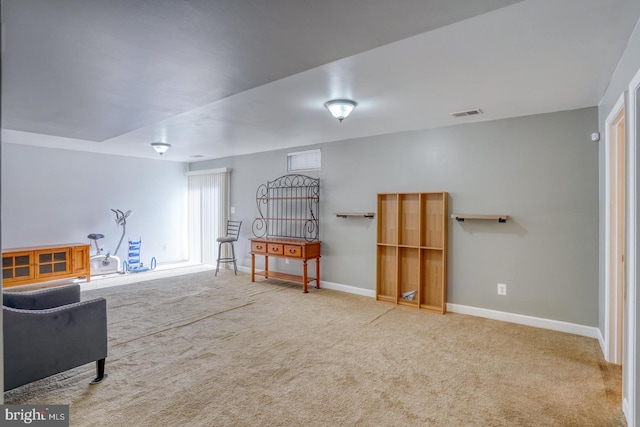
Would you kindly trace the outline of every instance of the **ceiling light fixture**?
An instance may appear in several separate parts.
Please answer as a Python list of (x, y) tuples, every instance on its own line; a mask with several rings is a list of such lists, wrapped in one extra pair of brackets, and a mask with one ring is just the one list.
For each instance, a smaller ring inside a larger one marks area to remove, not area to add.
[(358, 104), (354, 101), (346, 99), (337, 99), (328, 101), (324, 105), (330, 112), (331, 114), (341, 122), (350, 114), (357, 105)]
[(150, 144), (159, 155), (163, 155), (171, 146), (171, 144), (160, 142), (155, 142)]

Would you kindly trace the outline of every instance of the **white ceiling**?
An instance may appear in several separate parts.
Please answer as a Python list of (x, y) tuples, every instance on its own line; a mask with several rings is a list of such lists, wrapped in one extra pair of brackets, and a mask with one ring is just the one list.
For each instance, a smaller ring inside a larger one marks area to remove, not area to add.
[[(162, 160), (195, 161), (388, 133), (579, 108), (597, 105), (640, 16), (639, 0), (219, 0), (3, 0), (2, 137), (4, 142), (151, 158), (159, 158), (148, 144), (157, 140), (173, 144)], [(332, 98), (349, 98), (359, 102), (355, 111), (342, 123), (331, 117), (322, 104)], [(484, 110), (481, 116), (454, 119), (449, 113), (477, 108)]]

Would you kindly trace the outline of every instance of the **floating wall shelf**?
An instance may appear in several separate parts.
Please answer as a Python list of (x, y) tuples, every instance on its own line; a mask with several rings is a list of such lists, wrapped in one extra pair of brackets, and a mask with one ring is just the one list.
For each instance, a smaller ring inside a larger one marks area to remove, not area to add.
[(343, 218), (352, 217), (356, 217), (373, 219), (375, 215), (373, 212), (337, 212), (339, 213), (335, 213), (336, 217)]
[(459, 222), (463, 222), (468, 219), (469, 220), (496, 220), (500, 223), (506, 223), (507, 219), (508, 219), (508, 215), (497, 215), (475, 214), (451, 214), (451, 218), (455, 219)]

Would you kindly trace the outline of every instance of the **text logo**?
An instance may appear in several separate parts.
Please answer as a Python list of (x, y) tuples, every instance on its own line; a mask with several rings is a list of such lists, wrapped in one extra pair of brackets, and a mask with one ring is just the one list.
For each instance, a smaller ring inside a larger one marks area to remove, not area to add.
[(50, 427), (69, 427), (69, 405), (2, 405), (1, 409), (0, 426), (27, 426)]

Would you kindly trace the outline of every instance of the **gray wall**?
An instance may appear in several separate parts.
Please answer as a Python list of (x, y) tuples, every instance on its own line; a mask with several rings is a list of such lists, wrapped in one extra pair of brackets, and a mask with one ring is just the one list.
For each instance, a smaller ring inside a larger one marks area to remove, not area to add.
[(127, 232), (119, 253), (121, 259), (126, 259), (127, 238), (143, 237), (141, 254), (143, 262), (148, 262), (154, 255), (160, 263), (187, 260), (186, 227), (186, 193), (187, 189), (186, 164), (156, 160), (151, 160), (2, 143), (2, 247), (7, 248), (61, 243), (90, 242), (86, 237), (89, 233), (100, 233), (105, 235), (101, 245), (105, 250), (114, 250), (123, 230), (116, 225), (111, 208), (134, 211), (127, 223)]
[[(376, 220), (335, 218), (334, 211), (376, 211), (376, 194), (380, 192), (409, 192), (448, 191), (450, 196), (449, 213), (507, 213), (512, 219), (505, 224), (489, 222), (449, 222), (448, 302), (594, 326), (598, 324), (598, 147), (588, 136), (597, 129), (597, 109), (589, 108), (571, 111), (328, 143), (300, 149), (320, 147), (322, 151), (322, 170), (308, 175), (321, 177), (320, 237), (322, 241), (322, 280), (370, 290), (375, 289)], [(258, 185), (286, 173), (286, 154), (284, 150), (190, 164), (191, 171), (228, 166), (233, 168), (231, 183), (231, 204), (237, 211), (231, 216), (250, 225), (257, 213), (255, 194)], [(248, 238), (251, 234), (250, 226), (244, 226), (238, 252), (242, 265), (250, 266)], [(496, 283), (508, 284), (508, 296), (497, 296)], [(295, 271), (292, 266), (276, 265), (278, 269)]]

